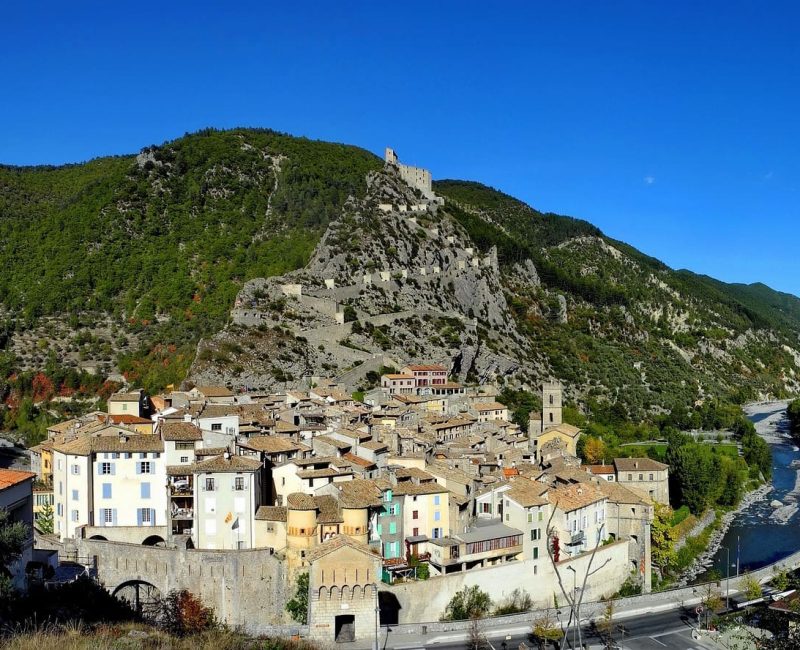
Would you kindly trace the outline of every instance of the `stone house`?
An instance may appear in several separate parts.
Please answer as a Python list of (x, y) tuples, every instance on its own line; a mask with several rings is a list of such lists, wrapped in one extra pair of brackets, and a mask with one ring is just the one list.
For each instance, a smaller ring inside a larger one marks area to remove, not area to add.
[(648, 458), (616, 458), (614, 462), (616, 481), (622, 485), (639, 493), (658, 503), (669, 505), (669, 487), (668, 474), (669, 466)]

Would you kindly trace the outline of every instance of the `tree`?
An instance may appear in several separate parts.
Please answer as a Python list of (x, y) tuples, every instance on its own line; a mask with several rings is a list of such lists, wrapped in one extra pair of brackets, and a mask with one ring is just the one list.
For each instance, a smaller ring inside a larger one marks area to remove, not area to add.
[(701, 594), (701, 603), (704, 609), (706, 628), (708, 628), (710, 617), (714, 612), (722, 607), (723, 601), (721, 594), (710, 585), (712, 584), (707, 584)]
[(739, 583), (739, 588), (743, 593), (745, 597), (748, 601), (757, 599), (762, 596), (763, 592), (760, 582), (751, 575), (748, 574), (742, 577)]
[(584, 455), (588, 464), (597, 464), (602, 462), (606, 456), (606, 446), (602, 439), (594, 437), (587, 437), (584, 447)]
[(603, 613), (597, 625), (598, 629), (608, 642), (613, 643), (613, 637), (615, 606), (615, 601), (611, 599), (606, 602), (606, 603)]
[[(0, 569), (7, 569), (21, 554), (29, 535), (28, 526), (22, 522), (11, 522), (8, 511), (0, 508)], [(7, 605), (14, 593), (14, 588), (10, 577), (3, 572), (0, 575), (0, 604)]]
[(544, 650), (549, 642), (558, 640), (562, 638), (562, 632), (557, 623), (556, 617), (553, 614), (552, 610), (549, 608), (540, 613), (538, 617), (534, 619), (532, 627), (532, 635), (538, 643), (540, 650)]
[(195, 596), (187, 590), (171, 590), (166, 597), (160, 599), (152, 608), (149, 614), (159, 628), (171, 635), (179, 637), (191, 636), (216, 627), (217, 623), (212, 609), (206, 606)]
[(515, 590), (500, 603), (499, 603), (494, 612), (495, 617), (504, 615), (520, 613), (528, 611), (533, 607), (533, 600), (528, 592), (517, 587)]
[(676, 553), (674, 547), (673, 529), (671, 525), (672, 511), (670, 507), (664, 504), (655, 504), (655, 514), (653, 522), (651, 526), (651, 556), (652, 564), (659, 569), (662, 573), (668, 570), (674, 564), (676, 557)]
[(771, 585), (776, 589), (781, 592), (787, 590), (789, 586), (789, 574), (786, 569), (782, 568), (777, 571), (771, 580)]
[(308, 620), (309, 586), (309, 573), (300, 573), (296, 578), (296, 584), (294, 597), (287, 602), (285, 607), (294, 620), (302, 624), (307, 624)]
[(485, 617), (491, 608), (492, 602), (488, 593), (483, 591), (476, 585), (473, 585), (456, 592), (447, 606), (442, 620), (462, 620), (477, 619)]
[(52, 534), (54, 529), (53, 524), (53, 507), (48, 503), (42, 509), (37, 518), (35, 523), (37, 528), (43, 533), (48, 534)]

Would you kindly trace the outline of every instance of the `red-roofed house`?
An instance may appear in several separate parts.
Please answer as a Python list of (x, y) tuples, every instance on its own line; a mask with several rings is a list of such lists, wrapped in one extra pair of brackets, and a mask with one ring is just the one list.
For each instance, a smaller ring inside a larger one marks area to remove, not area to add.
[(23, 590), (26, 588), (25, 577), (25, 567), (32, 558), (33, 550), (33, 481), (36, 475), (31, 472), (20, 471), (5, 469), (0, 469), (0, 509), (7, 511), (9, 515), (9, 523), (23, 522), (27, 527), (28, 535), (24, 544), (21, 556), (8, 567), (15, 588)]

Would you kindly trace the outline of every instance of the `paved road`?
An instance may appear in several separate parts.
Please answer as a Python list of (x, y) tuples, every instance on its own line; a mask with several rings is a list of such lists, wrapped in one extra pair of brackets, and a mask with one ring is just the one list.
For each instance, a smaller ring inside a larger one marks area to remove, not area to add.
[[(697, 619), (681, 609), (656, 613), (647, 613), (628, 618), (616, 624), (614, 636), (616, 643), (627, 650), (660, 650), (664, 648), (675, 650), (699, 650), (710, 647), (692, 639), (691, 630)], [(504, 650), (503, 643), (508, 650), (516, 650), (522, 642), (533, 648), (537, 647), (533, 640), (528, 634), (516, 627), (507, 631), (493, 630), (489, 631), (488, 641), (494, 650)], [(464, 640), (448, 639), (421, 645), (402, 643), (402, 639), (398, 639), (395, 646), (390, 634), (385, 647), (407, 650), (414, 648), (434, 648), (438, 650), (465, 650), (467, 644)], [(596, 648), (602, 647), (602, 640), (594, 629), (589, 626), (582, 626), (583, 642), (587, 647)], [(572, 632), (568, 631), (568, 638), (572, 640)]]

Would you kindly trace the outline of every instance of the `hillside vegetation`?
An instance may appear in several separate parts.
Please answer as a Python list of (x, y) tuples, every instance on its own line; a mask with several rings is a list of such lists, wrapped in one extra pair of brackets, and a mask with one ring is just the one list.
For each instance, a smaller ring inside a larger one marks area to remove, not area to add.
[[(377, 203), (366, 199), (368, 174), (391, 190), (393, 180), (375, 175), (384, 165), (375, 155), (356, 147), (307, 140), (257, 128), (225, 131), (207, 130), (132, 154), (59, 167), (0, 168), (0, 347), (5, 349), (0, 391), (14, 409), (32, 389), (35, 371), (53, 367), (54, 360), (73, 366), (96, 362), (104, 372), (117, 367), (131, 381), (154, 391), (184, 378), (194, 359), (197, 342), (227, 328), (236, 297), (250, 279), (280, 275), (302, 268), (317, 251), (317, 268), (338, 273), (337, 286), (358, 274), (407, 263), (422, 252), (438, 260), (433, 240), (418, 228), (383, 229)], [(546, 375), (564, 381), (575, 403), (594, 413), (612, 410), (635, 421), (674, 411), (690, 422), (694, 406), (712, 397), (735, 402), (797, 392), (800, 299), (757, 285), (730, 285), (686, 271), (677, 271), (621, 242), (612, 240), (587, 221), (540, 212), (499, 191), (474, 182), (446, 180), (435, 183), (434, 191), (446, 198), (444, 209), (425, 223), (486, 254), (497, 251), (499, 275), (476, 269), (469, 285), (456, 283), (457, 297), (437, 288), (437, 307), (449, 318), (460, 309), (465, 319), (478, 318), (475, 334), (457, 332), (452, 319), (436, 330), (440, 341), (429, 350), (418, 341), (427, 324), (381, 327), (343, 343), (394, 352), (412, 349), (451, 356), (459, 365), (469, 348), (508, 385), (532, 387)], [(414, 296), (385, 295), (360, 305), (384, 312), (408, 307)], [(490, 324), (467, 304), (479, 286)], [(321, 352), (307, 362), (331, 366), (307, 368), (320, 373), (336, 370)], [(82, 383), (73, 377), (67, 389), (80, 392)], [(324, 260), (317, 246), (327, 236)], [(61, 384), (51, 387), (55, 395), (66, 389)]]

